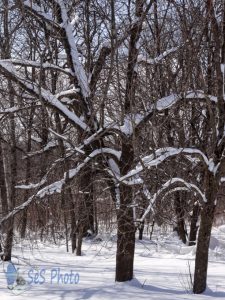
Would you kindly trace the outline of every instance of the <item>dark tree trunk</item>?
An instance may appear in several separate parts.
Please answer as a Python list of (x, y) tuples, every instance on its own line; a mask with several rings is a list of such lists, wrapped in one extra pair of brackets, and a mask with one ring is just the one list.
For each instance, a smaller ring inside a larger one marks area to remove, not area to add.
[[(35, 109), (36, 108), (32, 107), (29, 118), (27, 134), (27, 150), (26, 148), (27, 153), (31, 152), (32, 146), (32, 139), (31, 141), (32, 129), (33, 118), (35, 110)], [(23, 212), (21, 230), (21, 238), (24, 239), (26, 234), (27, 220), (27, 210), (26, 208)], [(25, 184), (28, 185), (31, 177), (31, 161), (29, 155), (26, 160), (26, 179)], [(24, 197), (25, 201), (28, 199), (29, 195), (29, 191), (27, 190), (25, 190)]]
[(93, 182), (92, 169), (88, 170), (88, 180), (86, 176), (86, 187), (84, 196), (85, 200), (85, 216), (86, 224), (84, 228), (85, 230), (84, 235), (88, 235), (87, 229), (91, 231), (93, 235), (95, 233), (94, 216), (94, 197), (93, 193), (94, 193), (93, 189), (93, 185), (92, 180)]
[[(118, 226), (117, 233), (117, 244), (116, 267), (116, 281), (121, 282), (131, 280), (133, 277), (133, 265), (134, 261), (135, 241), (135, 228), (133, 212), (132, 202), (132, 188), (129, 186), (121, 184), (120, 189), (120, 204), (119, 208), (117, 212), (117, 222)], [(120, 163), (121, 176), (122, 175), (126, 174), (132, 165), (134, 156), (133, 149), (132, 145), (129, 140), (124, 140), (122, 144), (122, 153)]]
[[(89, 227), (86, 213), (79, 213), (79, 218), (77, 228), (78, 229), (77, 240), (76, 254), (77, 256), (81, 256), (82, 252), (82, 242), (83, 238), (87, 236), (87, 231)], [(83, 211), (81, 210), (79, 210), (79, 212)], [(83, 206), (84, 208), (84, 205)]]
[[(20, 234), (22, 239), (24, 239), (26, 235), (27, 219), (27, 212), (26, 208), (23, 212), (22, 219), (21, 232)], [(26, 197), (25, 199), (27, 199)]]
[(97, 213), (98, 215), (97, 209), (97, 205), (95, 201), (94, 206), (94, 234), (97, 235), (98, 233), (98, 216)]
[[(131, 207), (132, 201), (132, 188), (122, 184), (120, 187), (120, 206), (117, 213), (118, 230), (117, 239), (116, 271), (116, 281), (121, 282), (131, 280), (133, 277), (133, 269), (135, 245), (135, 228), (133, 216), (133, 208)], [(137, 71), (136, 67), (138, 52), (139, 51), (137, 46), (142, 28), (141, 16), (143, 15), (144, 7), (144, 0), (135, 0), (135, 13), (136, 17), (140, 21), (134, 23), (131, 29), (129, 45), (129, 49), (127, 71), (126, 85), (124, 109), (125, 114), (129, 114), (134, 112), (136, 100), (135, 93), (136, 93), (137, 75)], [(130, 138), (124, 138), (122, 141), (122, 151), (120, 161), (120, 169), (121, 175), (124, 175), (132, 168), (134, 159), (134, 139)]]
[(197, 294), (204, 292), (206, 288), (207, 280), (208, 257), (208, 253), (210, 241), (211, 232), (213, 223), (215, 208), (215, 201), (217, 196), (218, 186), (217, 182), (213, 174), (208, 172), (205, 176), (206, 198), (208, 202), (204, 203), (201, 211), (201, 219), (199, 231), (198, 236), (196, 253), (195, 264), (194, 283), (193, 288), (193, 292)]
[(74, 253), (77, 246), (76, 245), (76, 237), (77, 239), (76, 234), (75, 228), (76, 227), (72, 226), (72, 222), (71, 225), (71, 241), (72, 253)]
[(63, 189), (61, 193), (61, 208), (63, 216), (63, 221), (65, 233), (66, 249), (67, 252), (69, 252), (68, 237), (68, 222), (67, 213), (68, 205), (67, 201), (68, 199), (65, 189)]
[(176, 227), (179, 238), (180, 238), (185, 245), (186, 242), (186, 235), (185, 224), (184, 215), (183, 202), (181, 197), (182, 197), (181, 193), (179, 191), (175, 193), (175, 198), (174, 202), (176, 215), (177, 219), (177, 227)]
[(127, 281), (133, 279), (133, 265), (134, 261), (135, 241), (135, 228), (133, 218), (133, 208), (129, 206), (130, 202), (132, 198), (132, 193), (130, 187), (121, 186), (121, 203), (120, 208), (117, 215), (118, 224), (117, 239), (117, 244), (116, 267), (116, 281), (121, 282)]
[(79, 229), (77, 242), (76, 253), (77, 256), (81, 256), (82, 254), (82, 245), (83, 235), (83, 231), (81, 227)]
[(191, 218), (190, 231), (189, 237), (189, 241), (188, 245), (191, 246), (196, 244), (196, 241), (198, 228), (197, 224), (200, 212), (200, 208), (198, 204), (194, 205), (192, 214)]
[(14, 218), (12, 218), (8, 221), (7, 222), (7, 228), (8, 226), (7, 234), (4, 246), (4, 259), (5, 261), (9, 261), (11, 260), (12, 252), (13, 243), (14, 229)]
[[(10, 166), (8, 166), (10, 174), (8, 184), (8, 193), (9, 197), (8, 198), (9, 202), (8, 203), (8, 207), (9, 211), (13, 210), (15, 206), (15, 186), (17, 171), (16, 143), (15, 122), (14, 116), (13, 114), (9, 116), (10, 132), (10, 140), (11, 144), (10, 151)], [(9, 17), (9, 0), (3, 0), (3, 30), (4, 38), (1, 44), (2, 58), (6, 59), (10, 59), (11, 55), (9, 27), (10, 22)], [(4, 250), (5, 260), (11, 260), (11, 255), (13, 243), (13, 236), (14, 218), (12, 218), (6, 222), (5, 226), (6, 230), (6, 238), (4, 246)], [(14, 91), (11, 80), (8, 80), (8, 94), (10, 95), (8, 100), (11, 108), (15, 105), (14, 100)]]
[[(11, 117), (10, 115), (10, 137), (11, 141), (10, 154), (10, 165), (9, 167), (11, 175), (10, 173), (9, 195), (9, 209), (11, 212), (14, 208), (16, 203), (16, 189), (15, 189), (17, 173), (17, 159), (16, 144), (16, 140), (15, 119), (13, 114)], [(4, 252), (5, 256), (5, 260), (11, 260), (11, 256), (13, 244), (14, 226), (14, 218), (11, 218), (7, 224), (7, 234), (5, 244)], [(8, 87), (10, 95), (11, 95), (10, 100), (10, 107), (14, 107), (14, 99), (13, 94), (14, 92), (13, 87), (11, 81), (8, 81)]]
[(194, 284), (193, 288), (193, 292), (197, 294), (204, 292), (206, 288), (207, 279), (208, 257), (208, 252), (210, 240), (212, 226), (213, 222), (215, 206), (214, 204), (206, 204), (203, 208), (201, 214), (201, 220), (199, 232), (198, 237), (197, 248), (196, 252), (195, 265)]
[[(6, 184), (5, 173), (4, 159), (3, 156), (4, 155), (2, 147), (2, 143), (0, 141), (0, 187), (1, 197), (2, 215), (3, 217), (7, 215), (8, 211), (8, 201)], [(6, 224), (2, 224), (2, 231), (3, 233), (6, 232), (7, 228)]]
[(79, 185), (80, 191), (81, 193), (79, 198), (78, 209), (78, 226), (77, 224), (78, 232), (78, 237), (76, 253), (77, 256), (81, 256), (82, 238), (88, 235), (88, 230), (90, 230), (93, 234), (94, 232), (94, 207), (93, 186), (93, 182), (92, 169), (87, 167), (81, 175)]
[(143, 238), (144, 226), (144, 222), (144, 221), (140, 223), (142, 224), (140, 224), (138, 229), (139, 231), (139, 240), (142, 240)]
[(71, 188), (68, 188), (69, 198), (70, 213), (71, 223), (71, 230), (70, 237), (71, 241), (72, 253), (74, 253), (76, 248), (76, 222), (75, 207), (73, 199), (72, 191)]
[(155, 220), (153, 220), (151, 227), (150, 238), (151, 241), (153, 233), (155, 222)]

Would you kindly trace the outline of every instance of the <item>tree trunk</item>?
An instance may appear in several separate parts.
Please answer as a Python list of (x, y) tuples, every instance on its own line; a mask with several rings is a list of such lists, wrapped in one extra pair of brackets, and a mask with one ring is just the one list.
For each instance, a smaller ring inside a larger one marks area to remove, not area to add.
[(207, 282), (208, 255), (209, 246), (212, 227), (213, 223), (215, 208), (215, 202), (219, 185), (216, 180), (213, 174), (209, 172), (205, 176), (206, 198), (207, 202), (203, 204), (201, 215), (201, 219), (198, 237), (197, 244), (195, 263), (194, 283), (193, 288), (193, 293), (199, 294), (205, 291)]
[[(10, 148), (10, 167), (9, 165), (10, 173), (10, 181), (8, 195), (9, 193), (9, 209), (11, 212), (14, 208), (16, 203), (16, 189), (15, 189), (17, 173), (17, 161), (16, 142), (16, 138), (15, 119), (13, 114), (11, 117), (10, 115), (10, 139), (11, 143)], [(14, 226), (14, 218), (11, 218), (7, 223), (7, 233), (4, 250), (5, 260), (5, 261), (10, 260), (11, 260), (11, 256), (13, 244)], [(15, 105), (13, 96), (14, 92), (11, 81), (8, 81), (8, 87), (10, 95), (10, 107), (13, 107)]]
[[(22, 239), (24, 239), (26, 235), (27, 219), (27, 212), (26, 208), (23, 212), (22, 219), (21, 231), (20, 234)], [(26, 197), (25, 199), (27, 199)]]
[(207, 277), (208, 259), (208, 252), (210, 240), (212, 226), (213, 224), (215, 205), (210, 203), (211, 204), (208, 203), (204, 205), (204, 206), (201, 213), (201, 220), (199, 232), (198, 236), (197, 249), (196, 251), (195, 266), (194, 282), (193, 291), (196, 295), (197, 294), (204, 292), (206, 288)]
[[(6, 184), (5, 171), (4, 159), (3, 155), (4, 155), (2, 147), (3, 146), (1, 142), (0, 143), (0, 187), (1, 199), (2, 213), (2, 217), (6, 216), (8, 212), (8, 200)], [(6, 224), (2, 224), (2, 231), (3, 233), (6, 232), (7, 228)]]
[[(5, 167), (8, 168), (10, 173), (8, 184), (8, 208), (11, 212), (15, 206), (15, 186), (17, 171), (16, 143), (15, 122), (14, 115), (10, 115), (9, 118), (10, 144), (11, 142), (10, 149), (10, 166)], [(3, 32), (4, 36), (1, 46), (2, 54), (2, 58), (7, 59), (11, 59), (11, 50), (10, 46), (11, 42), (10, 39), (11, 35), (9, 33), (10, 24), (9, 15), (9, 0), (3, 0)], [(12, 218), (6, 222), (6, 239), (4, 249), (5, 260), (10, 260), (11, 256), (13, 241), (13, 234), (14, 218)], [(14, 102), (14, 90), (11, 82), (8, 78), (8, 94), (10, 95), (8, 100), (10, 105), (10, 107), (14, 107), (15, 103)], [(6, 181), (6, 176), (5, 179)]]
[(151, 241), (152, 237), (155, 223), (155, 221), (154, 218), (151, 226), (150, 239)]
[(139, 240), (142, 240), (143, 238), (144, 226), (144, 222), (144, 221), (140, 223), (142, 224), (140, 224), (138, 229), (139, 231)]
[(186, 234), (185, 225), (184, 214), (184, 210), (183, 208), (181, 195), (182, 195), (178, 190), (175, 194), (175, 198), (174, 202), (175, 206), (175, 210), (177, 219), (177, 232), (179, 237), (185, 245), (186, 241)]
[[(32, 133), (32, 128), (33, 120), (35, 109), (36, 108), (32, 107), (29, 118), (27, 134), (27, 150), (26, 148), (27, 153), (31, 152), (32, 146), (32, 141), (31, 137)], [(21, 238), (24, 239), (26, 235), (27, 219), (28, 219), (27, 214), (27, 210), (26, 208), (23, 212), (22, 220), (21, 233)], [(28, 185), (31, 177), (31, 161), (29, 155), (26, 159), (26, 179), (25, 184)], [(29, 195), (29, 190), (25, 190), (24, 195), (25, 202), (28, 199)]]
[(69, 196), (68, 198), (70, 210), (71, 226), (71, 230), (70, 237), (71, 241), (72, 253), (74, 253), (76, 248), (76, 222), (75, 207), (73, 199), (73, 196), (71, 188), (69, 186), (68, 191)]
[(7, 228), (8, 226), (7, 234), (4, 246), (4, 261), (9, 261), (11, 260), (12, 252), (13, 243), (14, 229), (14, 218), (12, 218), (8, 221), (7, 222)]
[(78, 227), (77, 225), (78, 231), (78, 237), (76, 255), (79, 256), (81, 255), (82, 238), (88, 235), (88, 230), (90, 230), (93, 234), (94, 232), (94, 207), (93, 186), (92, 169), (88, 167), (82, 173), (80, 177), (79, 187), (80, 189), (80, 193), (78, 207)]
[(82, 249), (83, 233), (83, 229), (80, 224), (79, 229), (77, 243), (76, 252), (76, 256), (81, 256), (82, 254)]
[(190, 231), (189, 237), (189, 241), (188, 245), (191, 246), (196, 244), (196, 241), (198, 228), (197, 224), (200, 212), (200, 208), (198, 204), (194, 205), (192, 214), (191, 218)]
[[(133, 269), (135, 245), (135, 228), (133, 216), (133, 209), (131, 206), (132, 202), (132, 188), (122, 184), (120, 187), (120, 206), (117, 213), (117, 220), (118, 224), (117, 235), (117, 244), (116, 267), (116, 281), (122, 282), (133, 279)], [(140, 22), (134, 22), (131, 28), (128, 59), (125, 97), (124, 110), (125, 114), (129, 115), (135, 111), (136, 98), (137, 72), (136, 66), (138, 54), (138, 44), (142, 27), (141, 17), (144, 10), (144, 0), (135, 0), (135, 14), (136, 18)], [(132, 167), (134, 160), (134, 149), (135, 133), (131, 138), (127, 138), (122, 139), (122, 149), (120, 161), (120, 172), (123, 177)]]
[(133, 279), (133, 265), (134, 261), (135, 241), (135, 228), (133, 218), (133, 208), (129, 206), (130, 202), (132, 198), (132, 193), (130, 187), (121, 186), (121, 203), (120, 208), (117, 215), (118, 224), (117, 239), (117, 244), (116, 267), (116, 281), (121, 282), (127, 281)]

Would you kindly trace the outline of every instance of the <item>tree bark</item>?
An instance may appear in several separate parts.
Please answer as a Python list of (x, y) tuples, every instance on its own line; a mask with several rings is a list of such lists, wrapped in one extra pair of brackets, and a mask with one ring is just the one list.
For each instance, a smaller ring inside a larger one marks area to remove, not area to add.
[(175, 206), (175, 210), (177, 219), (177, 232), (179, 237), (185, 245), (186, 241), (186, 235), (185, 224), (184, 215), (184, 211), (182, 203), (182, 196), (181, 192), (177, 191), (175, 194), (175, 198), (174, 202)]
[[(26, 148), (27, 153), (31, 152), (32, 146), (31, 133), (32, 135), (32, 126), (35, 108), (33, 107), (32, 107), (29, 118), (27, 134), (27, 150)], [(27, 210), (26, 208), (23, 212), (21, 230), (21, 238), (24, 239), (26, 235), (27, 219), (28, 219), (27, 214)], [(28, 185), (31, 177), (31, 160), (29, 156), (28, 156), (26, 160), (26, 177), (25, 184)], [(24, 199), (28, 199), (29, 194), (29, 190), (25, 190), (24, 195)]]
[(208, 257), (208, 252), (210, 240), (212, 226), (213, 222), (215, 207), (216, 206), (210, 203), (205, 205), (204, 206), (201, 213), (201, 220), (199, 232), (198, 237), (197, 248), (196, 252), (195, 265), (194, 282), (193, 291), (196, 295), (197, 294), (204, 292), (206, 288), (207, 279)]
[(133, 265), (134, 261), (135, 241), (135, 228), (133, 218), (133, 208), (128, 206), (131, 202), (132, 198), (132, 192), (130, 187), (122, 186), (121, 191), (120, 197), (121, 203), (120, 208), (117, 215), (118, 226), (117, 237), (117, 244), (116, 267), (116, 281), (121, 282), (127, 281), (133, 279)]
[[(0, 185), (1, 199), (2, 211), (2, 215), (3, 217), (7, 215), (8, 211), (8, 200), (7, 191), (5, 175), (5, 168), (3, 155), (4, 155), (2, 147), (2, 143), (0, 141)], [(2, 227), (2, 231), (5, 232), (6, 228), (6, 227), (3, 223)]]
[(138, 229), (139, 231), (139, 240), (142, 240), (143, 238), (144, 226), (144, 222), (144, 221), (140, 223), (142, 224), (140, 224)]
[(74, 253), (76, 248), (76, 221), (75, 208), (73, 196), (72, 192), (71, 187), (68, 187), (67, 190), (68, 198), (67, 196), (67, 201), (69, 202), (70, 216), (70, 230), (71, 228), (70, 235), (71, 243), (72, 253)]
[(78, 226), (77, 224), (78, 232), (78, 237), (76, 253), (77, 256), (80, 256), (81, 254), (82, 241), (83, 237), (87, 236), (89, 229), (93, 234), (94, 232), (94, 207), (93, 186), (92, 169), (91, 167), (87, 167), (82, 173), (80, 177), (79, 187), (80, 189), (80, 194), (78, 206)]
[(198, 204), (194, 205), (192, 214), (191, 218), (190, 231), (189, 237), (189, 241), (188, 245), (191, 246), (195, 245), (196, 244), (196, 240), (197, 236), (198, 228), (197, 224), (200, 212), (200, 208)]
[(207, 202), (203, 204), (201, 215), (201, 219), (198, 237), (197, 244), (195, 263), (194, 283), (193, 288), (193, 292), (197, 294), (204, 292), (206, 288), (207, 280), (208, 257), (208, 253), (210, 241), (211, 232), (213, 223), (215, 208), (215, 201), (217, 196), (218, 186), (215, 178), (213, 174), (208, 172), (205, 176), (206, 196)]

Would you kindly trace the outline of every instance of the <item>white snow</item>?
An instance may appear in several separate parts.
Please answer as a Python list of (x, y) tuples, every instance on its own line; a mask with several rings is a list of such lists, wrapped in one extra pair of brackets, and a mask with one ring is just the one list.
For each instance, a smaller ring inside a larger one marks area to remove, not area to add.
[[(168, 96), (158, 100), (155, 105), (156, 110), (160, 111), (168, 108), (175, 104), (178, 101), (184, 99), (208, 99), (213, 102), (217, 102), (217, 97), (213, 96), (214, 95), (209, 95), (205, 93), (201, 90), (197, 90), (193, 91), (188, 91), (184, 94), (172, 94)], [(154, 108), (154, 105), (153, 106)]]
[(36, 195), (36, 197), (41, 199), (42, 198), (46, 196), (47, 195), (51, 195), (55, 193), (61, 193), (63, 185), (64, 184), (66, 183), (62, 180), (55, 182), (52, 184), (48, 185), (48, 186), (43, 188), (39, 191), (38, 192)]
[(24, 159), (28, 157), (31, 157), (42, 154), (43, 153), (52, 149), (53, 149), (58, 146), (58, 141), (56, 140), (52, 140), (48, 142), (42, 149), (28, 153), (22, 158)]
[(8, 62), (13, 64), (14, 65), (22, 66), (33, 67), (45, 69), (52, 69), (66, 74), (69, 76), (74, 75), (71, 70), (70, 70), (66, 68), (60, 68), (59, 66), (49, 63), (41, 63), (37, 61), (28, 60), (24, 59), (6, 59), (1, 61), (6, 62)]
[(114, 159), (110, 158), (108, 161), (109, 165), (113, 175), (117, 178), (121, 177), (120, 176), (120, 170), (118, 165)]
[[(0, 110), (0, 114), (14, 113), (22, 109), (19, 107), (13, 106), (15, 107), (5, 108), (4, 110)], [(24, 109), (26, 109), (25, 107)]]
[(62, 91), (54, 96), (58, 97), (57, 98), (65, 97), (72, 94), (72, 95), (78, 93), (79, 93), (80, 89), (78, 88), (75, 88), (71, 89)]
[[(38, 240), (31, 245), (29, 241), (25, 241), (21, 244), (18, 243), (13, 254), (13, 261), (19, 269), (20, 275), (28, 282), (34, 281), (34, 275), (37, 274), (36, 283), (32, 283), (27, 291), (13, 292), (7, 289), (3, 264), (0, 264), (0, 275), (1, 299), (6, 300), (14, 299), (23, 300), (33, 299), (38, 300), (79, 300), (83, 299), (98, 300), (112, 300), (116, 299), (123, 300), (135, 300), (142, 299), (150, 300), (209, 300), (217, 298), (224, 299), (225, 295), (224, 273), (225, 253), (225, 248), (222, 243), (225, 239), (225, 234), (214, 227), (213, 238), (209, 255), (208, 284), (206, 292), (200, 295), (195, 295), (191, 294), (189, 289), (190, 285), (189, 266), (193, 276), (194, 264), (195, 246), (190, 247), (183, 245), (177, 237), (176, 233), (165, 233), (158, 228), (155, 228), (152, 242), (145, 237), (142, 241), (136, 241), (135, 259), (134, 266), (134, 274), (135, 278), (130, 282), (122, 283), (115, 282), (115, 258), (116, 244), (115, 235), (111, 232), (99, 234), (102, 241), (98, 242), (97, 237), (93, 241), (89, 240), (85, 240), (83, 246), (83, 256), (78, 257), (70, 253), (66, 253), (65, 244), (58, 242), (57, 246), (47, 241), (42, 242)], [(76, 284), (66, 284), (56, 278), (51, 278), (56, 272), (63, 277), (65, 273), (79, 274), (79, 282)], [(43, 269), (46, 271), (41, 274), (44, 276), (45, 282), (41, 284), (42, 280), (40, 273)]]
[(15, 186), (15, 188), (20, 189), (24, 189), (26, 190), (38, 188), (44, 184), (46, 183), (46, 178), (42, 179), (40, 182), (36, 183), (32, 183), (25, 185), (19, 185)]
[(30, 0), (27, 0), (23, 2), (23, 4), (24, 6), (29, 8), (30, 9), (34, 10), (37, 14), (43, 17), (47, 20), (53, 23), (54, 23), (53, 19), (51, 15), (47, 13), (45, 13), (44, 8), (41, 7), (37, 5)]
[(173, 53), (177, 51), (181, 47), (173, 47), (165, 51), (160, 55), (154, 58), (148, 58), (141, 54), (139, 54), (137, 59), (138, 63), (140, 63), (144, 62), (151, 65), (154, 65), (159, 63), (164, 59), (171, 53)]
[(164, 147), (166, 148), (161, 148), (156, 150), (153, 154), (146, 156), (143, 158), (141, 158), (142, 163), (138, 163), (134, 169), (130, 171), (124, 176), (120, 178), (120, 181), (123, 181), (138, 174), (142, 171), (143, 171), (144, 167), (150, 168), (154, 166), (157, 166), (168, 158), (182, 153), (186, 155), (188, 154), (191, 155), (196, 155), (201, 158), (208, 167), (209, 167), (209, 161), (205, 154), (203, 152), (196, 148), (182, 148)]
[(90, 93), (87, 76), (86, 77), (85, 71), (79, 59), (79, 55), (77, 49), (75, 41), (73, 34), (73, 29), (68, 17), (66, 8), (65, 4), (63, 0), (56, 0), (56, 1), (59, 5), (61, 9), (61, 14), (63, 22), (61, 25), (65, 30), (67, 37), (68, 42), (70, 46), (71, 51), (71, 55), (75, 72), (76, 76), (78, 79), (80, 87), (81, 87), (82, 93), (84, 97), (85, 98), (89, 97)]
[[(60, 134), (54, 131), (53, 129), (49, 128), (49, 130), (52, 134), (61, 139), (65, 142), (66, 145), (68, 145), (68, 144), (76, 151), (81, 154), (85, 154), (85, 152), (72, 144), (68, 138), (63, 135)], [(54, 143), (58, 144), (57, 142)]]
[(4, 69), (7, 73), (9, 72), (12, 76), (16, 78), (17, 82), (19, 82), (23, 85), (29, 90), (35, 93), (38, 97), (39, 94), (43, 100), (47, 103), (55, 107), (69, 119), (78, 126), (84, 130), (89, 130), (89, 128), (75, 113), (71, 111), (56, 98), (51, 92), (39, 87), (36, 83), (32, 82), (30, 82), (19, 73), (16, 71), (12, 63), (3, 61), (0, 61), (0, 67)]
[(133, 133), (133, 127), (134, 129), (136, 125), (140, 123), (140, 122), (143, 118), (144, 117), (140, 114), (130, 114), (125, 116), (124, 121), (122, 126), (119, 126), (120, 131), (124, 133), (124, 134), (129, 136), (130, 135)]
[(31, 138), (32, 140), (38, 143), (42, 143), (43, 140), (39, 137), (33, 136), (32, 134)]
[(169, 108), (176, 104), (178, 102), (182, 100), (188, 99), (193, 100), (199, 99), (212, 101), (213, 102), (217, 102), (217, 97), (215, 96), (206, 94), (204, 91), (200, 90), (196, 90), (192, 91), (187, 91), (186, 93), (178, 94), (172, 94), (170, 95), (157, 100), (156, 102), (151, 105), (150, 106), (144, 114), (130, 114), (125, 116), (124, 119), (123, 124), (122, 126), (114, 125), (112, 123), (112, 128), (118, 129), (122, 132), (127, 135), (132, 135), (135, 127), (137, 126), (146, 119), (150, 115), (154, 112), (159, 112)]
[[(146, 192), (146, 188), (145, 187), (144, 193), (149, 201), (149, 204), (141, 218), (136, 220), (141, 222), (144, 221), (147, 216), (152, 209), (153, 211), (153, 207), (159, 196), (166, 191), (167, 194), (178, 190), (184, 190), (184, 188), (190, 190), (192, 190), (196, 192), (200, 195), (203, 202), (207, 202), (207, 200), (204, 194), (197, 186), (192, 183), (187, 182), (183, 179), (174, 177), (176, 178), (174, 178), (169, 179), (166, 183), (165, 182), (162, 186), (152, 197), (149, 192)], [(175, 184), (177, 184), (180, 186), (174, 188), (171, 186)], [(167, 191), (165, 190), (170, 187), (172, 187)]]
[(78, 24), (79, 20), (80, 19), (78, 14), (75, 14), (73, 20), (72, 18), (71, 25), (73, 26), (77, 24)]

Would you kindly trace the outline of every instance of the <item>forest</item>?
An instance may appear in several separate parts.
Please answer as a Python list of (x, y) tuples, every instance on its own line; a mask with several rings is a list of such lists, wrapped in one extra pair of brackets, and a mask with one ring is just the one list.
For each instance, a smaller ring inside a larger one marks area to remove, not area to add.
[(65, 244), (64, 251), (73, 253), (74, 257), (83, 255), (83, 242), (87, 239), (101, 241), (100, 232), (116, 232), (115, 269), (115, 282), (127, 282), (134, 278), (135, 245), (138, 240), (151, 239), (155, 229), (168, 227), (173, 230), (184, 245), (196, 247), (195, 264), (191, 289), (194, 294), (200, 294), (206, 291), (210, 241), (212, 228), (219, 219), (225, 224), (225, 99), (224, 95), (225, 49), (225, 2), (220, 0), (6, 0), (0, 0), (0, 226), (0, 249), (2, 261), (11, 261), (16, 245), (22, 240), (50, 240), (54, 245), (61, 239)]

